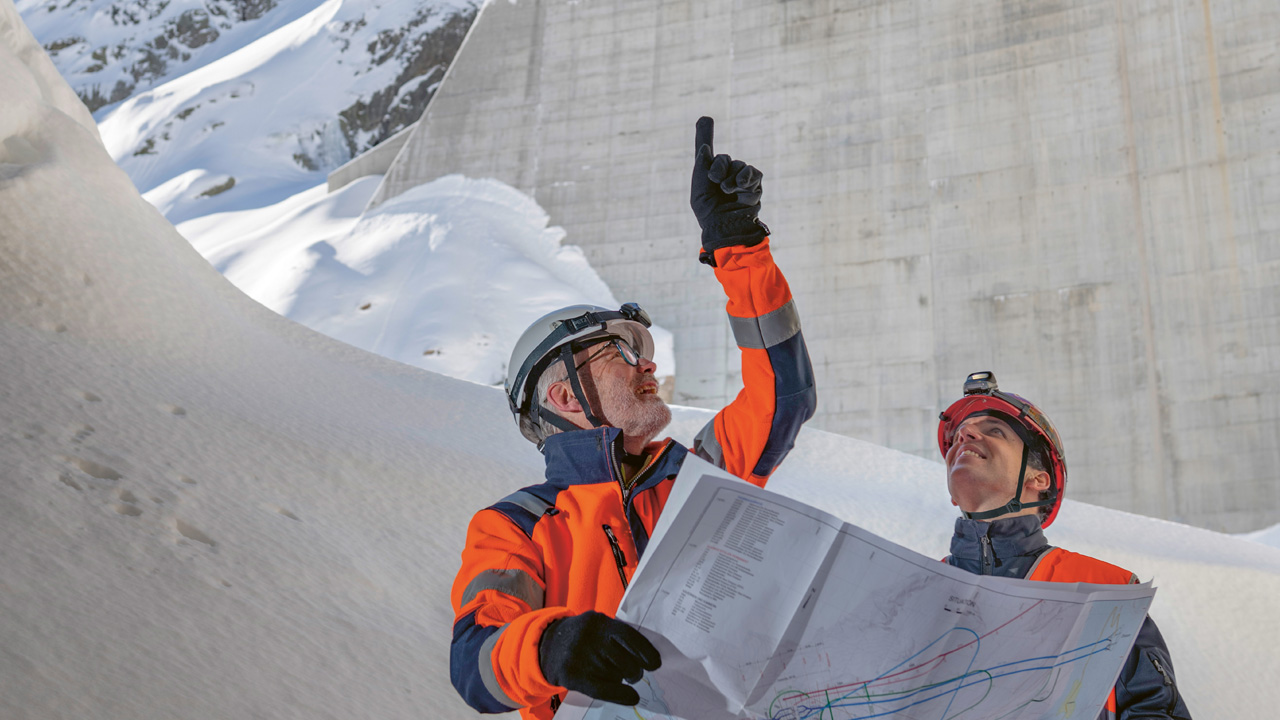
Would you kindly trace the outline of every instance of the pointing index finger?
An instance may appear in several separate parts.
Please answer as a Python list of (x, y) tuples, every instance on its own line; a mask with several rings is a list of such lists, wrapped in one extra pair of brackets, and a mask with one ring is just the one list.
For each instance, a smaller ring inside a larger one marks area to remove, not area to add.
[(714, 121), (711, 117), (703, 116), (697, 121), (695, 139), (695, 155), (699, 152), (702, 146), (706, 145), (711, 151), (709, 155), (714, 156), (713, 140), (714, 130)]

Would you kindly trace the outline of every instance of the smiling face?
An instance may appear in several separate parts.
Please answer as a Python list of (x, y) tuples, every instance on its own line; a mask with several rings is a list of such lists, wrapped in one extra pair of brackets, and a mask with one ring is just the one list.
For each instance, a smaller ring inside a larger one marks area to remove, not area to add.
[[(979, 512), (1002, 507), (1014, 497), (1022, 464), (1023, 441), (1010, 425), (1000, 418), (987, 415), (976, 415), (967, 418), (956, 427), (953, 443), (946, 456), (948, 487), (953, 501), (965, 512)], [(1040, 498), (1040, 491), (1049, 488), (1049, 473), (1028, 467), (1021, 498), (1022, 502), (1033, 502)], [(1031, 514), (1038, 511), (1034, 508), (1028, 508), (1014, 514)]]
[[(580, 365), (578, 373), (586, 393), (599, 399), (597, 413), (606, 423), (623, 431), (626, 452), (637, 454), (670, 422), (671, 412), (658, 394), (658, 384), (653, 375), (657, 365), (642, 356), (634, 367), (626, 361), (616, 346), (596, 344), (579, 352), (575, 359)], [(562, 415), (581, 427), (589, 427), (567, 381), (560, 381), (548, 392), (548, 400)]]
[(654, 376), (656, 364), (642, 357), (636, 366), (630, 366), (616, 349), (612, 348), (588, 365), (597, 389), (603, 415), (610, 424), (622, 430), (625, 436), (628, 452), (637, 452), (671, 421), (671, 412), (658, 394), (658, 384)]

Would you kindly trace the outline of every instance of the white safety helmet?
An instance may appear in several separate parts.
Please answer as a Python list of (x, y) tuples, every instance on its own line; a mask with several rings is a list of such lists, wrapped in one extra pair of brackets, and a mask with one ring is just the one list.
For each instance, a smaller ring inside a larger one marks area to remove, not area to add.
[[(548, 313), (532, 323), (515, 344), (509, 364), (504, 385), (510, 408), (517, 423), (525, 416), (546, 421), (563, 429), (578, 429), (559, 416), (541, 407), (541, 398), (532, 397), (539, 378), (554, 361), (562, 360), (567, 370), (570, 384), (583, 407), (587, 419), (594, 426), (600, 425), (584, 395), (573, 361), (573, 354), (589, 346), (615, 338), (623, 339), (643, 358), (651, 358), (654, 350), (653, 340), (648, 328), (652, 325), (648, 315), (637, 303), (625, 303), (617, 310), (591, 305), (573, 305)], [(522, 424), (522, 432), (529, 437)]]

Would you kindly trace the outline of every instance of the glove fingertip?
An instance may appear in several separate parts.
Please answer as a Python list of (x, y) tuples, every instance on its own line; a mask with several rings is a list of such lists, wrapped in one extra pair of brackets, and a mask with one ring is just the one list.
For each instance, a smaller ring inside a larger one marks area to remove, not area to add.
[(615, 692), (611, 693), (613, 697), (609, 698), (608, 701), (619, 705), (634, 706), (638, 704), (640, 699), (639, 693), (633, 688), (622, 684)]
[(713, 145), (714, 129), (714, 121), (711, 117), (703, 116), (696, 122), (695, 141), (695, 148), (698, 153), (704, 145), (710, 149)]
[(627, 631), (621, 636), (620, 640), (631, 656), (635, 658), (639, 666), (645, 670), (656, 670), (661, 664), (661, 655), (651, 641), (642, 633), (633, 627), (628, 626)]
[(645, 670), (650, 672), (658, 670), (662, 666), (661, 656), (656, 649), (653, 649), (652, 654), (646, 654), (641, 659), (641, 665)]

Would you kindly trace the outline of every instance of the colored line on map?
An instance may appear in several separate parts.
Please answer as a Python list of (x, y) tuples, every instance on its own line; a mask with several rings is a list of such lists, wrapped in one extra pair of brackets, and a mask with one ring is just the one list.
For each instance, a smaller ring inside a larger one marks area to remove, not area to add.
[[(1113, 640), (1109, 637), (1057, 654), (1025, 658), (978, 670), (971, 668), (980, 651), (982, 640), (1027, 613), (1028, 609), (1013, 619), (980, 636), (970, 628), (955, 628), (947, 631), (919, 651), (876, 678), (809, 691), (787, 690), (776, 695), (769, 708), (769, 717), (781, 720), (783, 714), (774, 711), (780, 701), (787, 705), (786, 715), (797, 720), (821, 720), (829, 711), (831, 720), (836, 720), (835, 708), (871, 707), (888, 703), (895, 703), (942, 688), (947, 689), (906, 705), (898, 705), (892, 710), (863, 717), (863, 720), (887, 715), (950, 695), (943, 717), (948, 718), (952, 702), (961, 690), (986, 682), (988, 695), (996, 679), (1030, 672), (1049, 671), (1108, 650)], [(973, 652), (963, 673), (939, 682), (895, 691), (872, 693), (870, 688), (902, 684), (920, 676), (926, 668), (935, 665), (956, 652), (971, 647)], [(974, 639), (918, 665), (902, 670), (897, 670), (958, 630), (974, 634)], [(802, 701), (816, 695), (822, 698), (818, 704), (806, 705)], [(1030, 667), (1020, 667), (1029, 663), (1039, 663)], [(833, 690), (843, 693), (833, 698)]]

